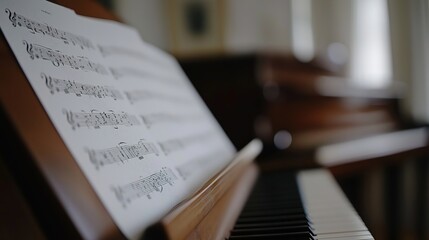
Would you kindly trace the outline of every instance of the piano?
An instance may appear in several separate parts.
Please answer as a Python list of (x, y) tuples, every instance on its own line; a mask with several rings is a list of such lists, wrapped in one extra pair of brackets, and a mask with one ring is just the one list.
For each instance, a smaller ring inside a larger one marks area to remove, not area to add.
[(295, 172), (266, 173), (261, 175), (243, 209), (228, 239), (374, 239), (329, 172), (323, 169), (314, 169)]
[[(373, 237), (328, 170), (319, 168), (295, 171), (264, 172), (255, 177), (256, 167), (250, 167), (240, 178), (209, 211), (196, 225), (189, 228), (185, 227), (188, 223), (186, 219), (181, 218), (180, 213), (184, 209), (179, 209), (179, 213), (174, 211), (168, 215), (159, 223), (148, 229), (146, 237), (150, 239), (295, 239), (373, 239)], [(200, 199), (193, 199), (189, 205), (194, 211), (209, 198), (204, 194)], [(254, 184), (249, 185), (248, 177), (254, 179)], [(185, 223), (177, 223), (184, 220)]]
[[(176, 207), (162, 219), (147, 230), (143, 239), (337, 239), (374, 239), (342, 191), (329, 171), (321, 168), (279, 171), (260, 171), (257, 165), (249, 161), (245, 161), (221, 172), (211, 180), (198, 192), (189, 199)], [(2, 215), (2, 222), (6, 222), (13, 218), (22, 218), (9, 229), (2, 229), (4, 236), (23, 238), (35, 237), (45, 239), (122, 239), (126, 237), (120, 231), (57, 133), (10, 50), (3, 36), (0, 49), (3, 64), (0, 84), (1, 108), (1, 128), (3, 143), (1, 147), (2, 170), (6, 168), (9, 185), (13, 190), (4, 189), (5, 193), (19, 200), (14, 207), (24, 216), (6, 214)], [(73, 9), (80, 14), (112, 19), (117, 19), (93, 1), (55, 1), (60, 4)]]

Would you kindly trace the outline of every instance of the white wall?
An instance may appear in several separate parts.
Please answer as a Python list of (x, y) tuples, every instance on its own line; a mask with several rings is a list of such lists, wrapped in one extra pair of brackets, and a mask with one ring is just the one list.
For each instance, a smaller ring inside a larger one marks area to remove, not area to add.
[(164, 1), (160, 0), (115, 0), (114, 5), (117, 13), (124, 22), (138, 29), (143, 39), (148, 42), (163, 49), (168, 49), (170, 44), (169, 41), (169, 36), (167, 22), (166, 10), (164, 5)]
[[(223, 13), (225, 26), (224, 30), (225, 34), (224, 44), (226, 52), (253, 52), (259, 50), (273, 50), (277, 51), (290, 52), (290, 28), (289, 1), (285, 0), (224, 0), (224, 4), (225, 8)], [(171, 2), (167, 0), (115, 0), (116, 13), (127, 23), (137, 28), (140, 32), (144, 40), (166, 50), (171, 50), (172, 46), (168, 12)]]
[(391, 32), (393, 56), (393, 71), (396, 80), (405, 82), (408, 86), (405, 93), (405, 100), (402, 104), (403, 111), (412, 119), (424, 122), (429, 123), (429, 70), (428, 66), (429, 62), (429, 1), (425, 0), (412, 0), (408, 1), (396, 0), (389, 0), (389, 6), (391, 26)]
[(272, 50), (286, 52), (291, 52), (291, 39), (290, 35), (291, 29), (291, 18), (289, 13), (290, 7), (290, 2), (283, 0), (225, 0), (227, 11), (226, 16), (225, 43), (226, 49), (232, 52), (251, 52), (257, 50)]

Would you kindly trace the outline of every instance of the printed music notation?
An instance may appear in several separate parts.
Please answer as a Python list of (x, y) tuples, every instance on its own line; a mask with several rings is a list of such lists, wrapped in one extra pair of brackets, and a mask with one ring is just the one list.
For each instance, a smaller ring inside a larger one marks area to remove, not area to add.
[[(126, 239), (140, 239), (148, 227), (186, 198), (190, 198), (197, 188), (204, 185), (218, 170), (227, 163), (226, 159), (234, 154), (234, 149), (223, 133), (173, 56), (143, 41), (134, 29), (115, 22), (81, 16), (73, 11), (48, 1), (20, 0), (0, 0), (0, 27), (6, 41), (9, 45), (34, 92), (34, 98), (42, 104), (47, 115), (73, 158), (84, 173), (83, 180), (87, 181)], [(228, 154), (219, 161), (213, 156)]]
[(53, 65), (57, 67), (62, 66), (68, 66), (75, 69), (86, 71), (92, 71), (100, 74), (104, 74), (104, 75), (108, 74), (107, 70), (100, 64), (91, 61), (84, 57), (77, 56), (71, 56), (64, 54), (57, 50), (54, 50), (44, 46), (37, 44), (28, 43), (25, 39), (23, 42), (26, 47), (26, 50), (29, 55), (31, 59), (41, 59), (51, 61)]
[(126, 127), (137, 125), (141, 125), (136, 116), (125, 113), (124, 112), (120, 113), (115, 113), (112, 111), (104, 112), (100, 112), (93, 110), (90, 112), (76, 112), (64, 110), (68, 122), (71, 126), (73, 130), (83, 127), (88, 127), (88, 128), (92, 127), (98, 130), (102, 126), (112, 126), (116, 129), (118, 129), (118, 126), (128, 126)]
[(174, 96), (156, 92), (145, 90), (137, 90), (133, 91), (125, 91), (125, 95), (131, 104), (133, 104), (140, 101), (153, 99), (157, 100), (170, 102), (173, 103), (186, 104), (190, 104), (191, 102), (186, 98), (178, 96)]
[(82, 49), (86, 48), (89, 49), (94, 48), (92, 42), (88, 39), (84, 37), (60, 30), (49, 25), (37, 22), (23, 16), (6, 8), (5, 11), (9, 16), (9, 19), (14, 27), (26, 27), (32, 34), (38, 33), (62, 40), (66, 44), (73, 44), (74, 46), (78, 46)]
[(112, 87), (99, 85), (82, 84), (74, 81), (61, 79), (53, 77), (44, 73), (42, 73), (40, 78), (44, 79), (47, 87), (53, 95), (56, 92), (63, 92), (66, 94), (74, 93), (77, 96), (87, 95), (92, 96), (99, 98), (112, 98), (115, 100), (119, 100), (123, 99), (122, 94), (117, 90)]
[(145, 155), (153, 154), (157, 156), (160, 154), (154, 143), (146, 142), (144, 140), (140, 140), (137, 144), (127, 144), (123, 142), (119, 143), (118, 146), (113, 147), (105, 149), (97, 150), (88, 150), (89, 158), (96, 168), (97, 169), (104, 166), (111, 164), (118, 163), (123, 163), (129, 160), (134, 158), (143, 159)]
[(117, 198), (122, 204), (125, 208), (132, 200), (145, 196), (149, 199), (152, 199), (151, 194), (154, 192), (163, 192), (165, 185), (173, 186), (174, 183), (177, 178), (170, 168), (164, 167), (161, 170), (148, 176), (127, 184), (121, 186), (113, 187), (113, 191), (114, 191)]
[(200, 143), (205, 141), (210, 138), (213, 137), (213, 132), (208, 132), (210, 133), (206, 133), (194, 135), (183, 138), (177, 139), (173, 139), (165, 141), (159, 142), (160, 147), (164, 154), (168, 155), (173, 152), (185, 149), (188, 146), (196, 143)]
[(191, 115), (178, 115), (166, 113), (155, 113), (153, 114), (141, 115), (142, 120), (144, 124), (145, 124), (147, 128), (151, 128), (152, 126), (156, 124), (169, 123), (183, 123), (188, 121), (192, 121), (196, 120), (201, 119), (201, 116)]

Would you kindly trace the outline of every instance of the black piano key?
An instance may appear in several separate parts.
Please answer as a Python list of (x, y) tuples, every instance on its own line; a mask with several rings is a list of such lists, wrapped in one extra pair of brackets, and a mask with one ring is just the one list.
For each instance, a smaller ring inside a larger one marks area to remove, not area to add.
[(249, 228), (235, 228), (235, 229), (231, 231), (231, 236), (247, 235), (260, 234), (270, 234), (285, 233), (306, 232), (312, 235), (312, 236), (316, 236), (316, 235), (313, 230), (308, 225), (290, 226), (274, 226), (270, 225), (272, 226), (267, 226), (261, 227), (261, 226)]
[[(270, 196), (270, 198), (257, 201), (249, 201), (245, 208), (259, 207), (264, 206), (268, 207), (269, 206), (280, 206), (295, 205), (301, 206), (300, 199), (296, 200), (284, 199), (279, 199), (271, 198)], [(269, 205), (266, 204), (269, 202)]]
[(264, 198), (258, 197), (260, 198), (253, 198), (250, 196), (249, 195), (249, 199), (247, 202), (247, 206), (253, 205), (257, 205), (262, 203), (266, 203), (266, 201), (269, 201), (273, 203), (273, 204), (286, 203), (300, 203), (301, 201), (301, 199), (296, 197), (284, 196), (268, 196)]
[(243, 210), (262, 209), (274, 209), (290, 207), (302, 208), (302, 204), (299, 204), (301, 203), (294, 201), (295, 202), (290, 202), (284, 201), (286, 202), (273, 202), (270, 204), (266, 203), (268, 202), (262, 203), (254, 203), (250, 204), (243, 208)]
[(246, 235), (258, 233), (259, 234), (283, 233), (298, 232), (304, 231), (308, 231), (308, 226), (306, 225), (300, 225), (296, 226), (277, 226), (257, 227), (243, 229), (239, 229), (235, 228), (231, 231), (231, 235)]
[(293, 240), (302, 240), (315, 239), (309, 233), (304, 231), (304, 232), (287, 233), (267, 234), (259, 234), (247, 235), (231, 236), (228, 238), (232, 240), (239, 239), (250, 239), (248, 240), (254, 239), (275, 240), (279, 239), (284, 240), (284, 239)]
[(249, 211), (243, 211), (241, 215), (240, 214), (240, 218), (249, 217), (266, 216), (270, 216), (289, 215), (296, 215), (300, 214), (305, 215), (305, 211), (301, 208), (293, 207), (295, 208), (290, 208), (280, 209), (276, 211), (275, 209), (267, 210), (262, 209)]
[(230, 239), (312, 239), (315, 235), (312, 229), (311, 222), (308, 218), (302, 204), (299, 191), (294, 173), (289, 172), (287, 173), (274, 173), (261, 175), (247, 201), (238, 219), (234, 228), (231, 232)]
[(266, 223), (279, 223), (281, 222), (282, 224), (291, 226), (295, 225), (308, 224), (308, 221), (304, 218), (302, 218), (295, 220), (288, 219), (287, 216), (282, 216), (280, 217), (269, 217), (257, 218), (239, 219), (239, 221), (237, 221), (237, 224), (247, 224)]
[(291, 226), (295, 225), (295, 226), (303, 224), (311, 228), (311, 222), (307, 220), (302, 220), (301, 216), (298, 220), (292, 218), (288, 221), (271, 221), (265, 222), (257, 221), (253, 221), (237, 223), (234, 227), (234, 229), (241, 229), (259, 227), (279, 226)]

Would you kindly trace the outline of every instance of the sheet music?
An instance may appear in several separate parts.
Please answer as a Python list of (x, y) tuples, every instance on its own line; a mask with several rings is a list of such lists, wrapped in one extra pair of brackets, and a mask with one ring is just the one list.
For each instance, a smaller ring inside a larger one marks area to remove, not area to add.
[(61, 137), (100, 198), (121, 230), (128, 238), (137, 239), (146, 227), (158, 220), (183, 199), (187, 197), (212, 176), (229, 163), (235, 153), (234, 148), (206, 107), (175, 60), (171, 56), (142, 41), (134, 29), (112, 21), (95, 19), (79, 16), (70, 10), (45, 1), (3, 0), (0, 4), (1, 28), (25, 74)]

